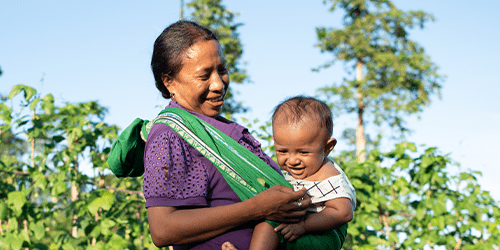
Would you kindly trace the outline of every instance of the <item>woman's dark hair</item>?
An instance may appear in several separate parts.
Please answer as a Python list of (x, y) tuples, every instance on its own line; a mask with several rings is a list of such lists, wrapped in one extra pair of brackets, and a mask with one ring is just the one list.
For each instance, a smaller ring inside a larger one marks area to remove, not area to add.
[(179, 21), (172, 24), (163, 31), (156, 40), (154, 44), (154, 48), (151, 63), (151, 67), (154, 75), (156, 86), (161, 93), (163, 97), (167, 99), (171, 97), (169, 92), (162, 82), (162, 75), (165, 74), (173, 79), (182, 68), (182, 60), (186, 50), (199, 41), (203, 41), (214, 40), (218, 41), (214, 33), (208, 29), (190, 21)]
[(274, 108), (272, 118), (272, 122), (274, 123), (278, 117), (289, 124), (292, 124), (300, 122), (306, 117), (315, 120), (321, 127), (326, 129), (328, 137), (329, 139), (332, 135), (333, 131), (333, 123), (332, 114), (330, 109), (327, 104), (323, 102), (312, 97), (303, 96), (299, 95), (299, 96), (292, 97), (287, 99), (278, 105)]

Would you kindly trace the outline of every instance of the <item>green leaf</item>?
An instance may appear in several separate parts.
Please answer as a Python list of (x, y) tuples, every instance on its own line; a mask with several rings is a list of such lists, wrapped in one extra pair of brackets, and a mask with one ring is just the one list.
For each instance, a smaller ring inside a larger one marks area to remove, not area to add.
[(8, 213), (8, 206), (6, 202), (2, 200), (0, 200), (0, 220), (3, 221), (6, 217)]
[(96, 197), (98, 198), (95, 198), (88, 203), (87, 208), (91, 214), (96, 214), (99, 209), (100, 208), (102, 203), (102, 198), (100, 197)]
[(35, 110), (35, 109), (37, 105), (40, 100), (41, 99), (37, 98), (33, 100), (30, 104), (30, 110), (33, 110), (31, 111)]
[(13, 207), (13, 209), (17, 216), (20, 216), (22, 213), (22, 208), (26, 202), (26, 196), (24, 193), (24, 192), (19, 191), (15, 191), (8, 194), (8, 203), (12, 205)]
[(11, 99), (13, 98), (23, 90), (24, 85), (17, 85), (12, 88), (10, 93), (9, 94), (8, 98)]
[(94, 238), (100, 237), (99, 236), (101, 233), (101, 228), (103, 228), (99, 225), (95, 227), (94, 227), (89, 235), (90, 236)]
[(28, 232), (24, 230), (23, 229), (20, 233), (20, 235), (24, 242), (25, 241), (29, 243), (27, 244), (31, 244), (30, 238)]
[(86, 249), (89, 250), (103, 250), (107, 249), (105, 247), (105, 243), (101, 242), (98, 242), (94, 245), (96, 246), (88, 245)]
[(35, 95), (37, 91), (33, 88), (28, 86), (25, 86), (24, 89), (24, 97), (27, 103), (31, 98), (31, 97)]
[(417, 213), (416, 218), (417, 220), (421, 220), (425, 217), (426, 213), (426, 209), (422, 208), (418, 208), (420, 209), (417, 209)]
[(41, 106), (44, 111), (47, 115), (51, 115), (55, 109), (54, 102), (54, 97), (51, 95), (53, 94), (48, 94), (42, 98), (42, 101)]
[(36, 90), (34, 88), (24, 85), (20, 84), (18, 85), (17, 85), (12, 88), (8, 98), (11, 99), (21, 92), (22, 91), (24, 91), (24, 97), (27, 103), (32, 96), (36, 94)]
[(12, 242), (10, 242), (11, 248), (14, 250), (19, 250), (21, 249), (24, 242), (19, 236), (13, 238)]
[(36, 222), (38, 223), (32, 223), (30, 224), (30, 228), (34, 233), (36, 239), (39, 240), (45, 236), (45, 230), (44, 223), (41, 221)]
[(58, 143), (64, 140), (65, 138), (63, 136), (59, 135), (55, 136), (53, 136), (52, 139), (57, 143)]
[(35, 172), (31, 174), (31, 178), (32, 177), (34, 182), (34, 186), (40, 188), (41, 190), (45, 190), (47, 185), (47, 178), (42, 174), (44, 173), (39, 172)]
[(57, 181), (52, 188), (52, 192), (51, 193), (53, 197), (56, 197), (65, 192), (66, 192), (67, 188), (66, 183), (63, 181)]
[(12, 232), (17, 232), (18, 230), (18, 221), (16, 220), (11, 220), (11, 221), (8, 225), (8, 230)]
[(128, 244), (128, 242), (117, 234), (114, 234), (106, 245), (106, 249), (113, 249), (119, 250), (127, 248)]
[(112, 207), (115, 197), (114, 195), (107, 191), (106, 191), (104, 192), (103, 192), (101, 200), (101, 205), (100, 205), (104, 210), (108, 210)]
[(112, 220), (110, 219), (105, 219), (101, 222), (101, 226), (104, 227), (109, 228), (114, 226), (115, 225), (117, 224)]
[(433, 161), (432, 160), (430, 157), (424, 155), (423, 157), (422, 155), (421, 166), (424, 169), (428, 167), (428, 166), (432, 164)]

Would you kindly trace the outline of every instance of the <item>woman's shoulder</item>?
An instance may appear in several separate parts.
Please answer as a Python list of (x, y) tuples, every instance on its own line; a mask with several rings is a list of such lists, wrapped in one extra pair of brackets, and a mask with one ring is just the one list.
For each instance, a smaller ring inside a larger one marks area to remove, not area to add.
[(149, 132), (145, 145), (145, 151), (146, 153), (151, 150), (151, 146), (170, 144), (187, 144), (173, 129), (168, 126), (164, 124), (158, 123), (159, 124), (154, 124)]

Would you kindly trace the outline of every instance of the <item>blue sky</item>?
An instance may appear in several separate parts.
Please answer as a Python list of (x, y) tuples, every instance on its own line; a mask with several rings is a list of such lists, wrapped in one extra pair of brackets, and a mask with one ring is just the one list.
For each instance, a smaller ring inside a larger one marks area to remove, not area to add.
[[(179, 18), (179, 1), (170, 0), (158, 1), (96, 1), (20, 1), (9, 0), (0, 2), (0, 66), (4, 72), (0, 79), (0, 93), (6, 95), (15, 84), (25, 84), (35, 87), (44, 94), (52, 93), (58, 101), (77, 102), (95, 100), (110, 110), (106, 122), (125, 127), (136, 117), (153, 118), (166, 103), (156, 89), (149, 65), (154, 41), (164, 28)], [(433, 98), (433, 103), (420, 114), (421, 119), (408, 117), (408, 125), (414, 132), (407, 139), (425, 147), (435, 147), (461, 164), (461, 168), (481, 171), (483, 175), (479, 180), (484, 190), (490, 191), (495, 200), (500, 200), (500, 190), (497, 179), (500, 174), (500, 161), (498, 157), (500, 133), (497, 128), (500, 123), (500, 72), (497, 61), (500, 56), (499, 42), (500, 38), (500, 2), (492, 0), (475, 3), (468, 1), (410, 1), (396, 0), (395, 5), (404, 10), (423, 10), (434, 15), (437, 19), (423, 30), (413, 30), (410, 36), (425, 48), (426, 52), (440, 68), (439, 72), (447, 76), (443, 86), (441, 99)], [(331, 58), (330, 54), (322, 54), (313, 46), (316, 42), (315, 27), (320, 26), (340, 28), (341, 11), (331, 14), (321, 1), (247, 1), (225, 0), (224, 3), (229, 10), (240, 13), (237, 21), (245, 24), (238, 29), (244, 48), (243, 61), (252, 81), (251, 84), (234, 87), (241, 93), (236, 97), (252, 109), (245, 117), (266, 120), (272, 108), (286, 97), (298, 94), (314, 95), (316, 89), (342, 80), (346, 76), (341, 62), (316, 74), (310, 70)], [(334, 135), (339, 138), (343, 129), (356, 126), (352, 117), (344, 116), (335, 120)], [(339, 139), (338, 149), (348, 147)]]

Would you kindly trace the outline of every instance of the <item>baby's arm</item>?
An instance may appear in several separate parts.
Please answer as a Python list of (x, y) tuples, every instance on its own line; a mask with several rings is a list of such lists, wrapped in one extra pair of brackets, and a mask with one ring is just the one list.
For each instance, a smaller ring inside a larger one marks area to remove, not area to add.
[(320, 212), (307, 215), (304, 221), (294, 224), (281, 224), (275, 228), (275, 231), (280, 231), (286, 240), (292, 241), (307, 232), (331, 230), (351, 221), (353, 218), (353, 212), (351, 206), (351, 201), (347, 198), (342, 197), (326, 201), (325, 204), (325, 208)]

